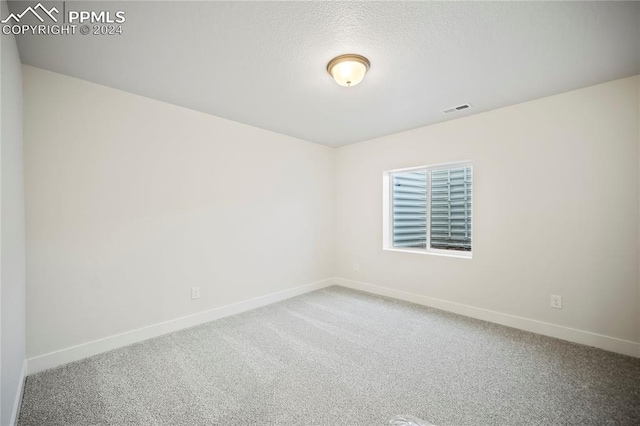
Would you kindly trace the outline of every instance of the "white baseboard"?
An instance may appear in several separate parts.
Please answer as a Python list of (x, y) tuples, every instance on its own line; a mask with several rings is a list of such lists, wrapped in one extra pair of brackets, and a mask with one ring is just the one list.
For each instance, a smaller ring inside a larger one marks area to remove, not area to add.
[(49, 353), (26, 360), (23, 368), (20, 392), (16, 397), (16, 407), (13, 415), (16, 421), (22, 395), (25, 376), (69, 363), (155, 337), (201, 324), (217, 319), (236, 314), (317, 290), (334, 284), (371, 293), (407, 301), (499, 324), (515, 328), (636, 357), (640, 357), (640, 343), (526, 318), (480, 308), (366, 283), (337, 277), (332, 279), (327, 279), (206, 311), (156, 324)]
[(277, 292), (183, 317), (156, 324), (89, 342), (28, 359), (27, 366), (28, 375), (79, 360), (108, 351), (172, 332), (188, 328), (214, 320), (243, 312), (303, 294), (332, 285), (333, 279), (327, 279)]
[(402, 300), (443, 310), (515, 328), (572, 342), (595, 347), (614, 352), (635, 357), (640, 357), (640, 343), (558, 325), (489, 310), (430, 297), (357, 281), (337, 277), (333, 279), (336, 285)]
[(22, 369), (19, 383), (19, 387), (17, 391), (12, 412), (12, 416), (9, 425), (13, 426), (17, 426), (19, 415), (23, 397), (24, 390), (24, 386), (27, 373), (27, 367), (28, 363), (27, 360), (24, 360)]

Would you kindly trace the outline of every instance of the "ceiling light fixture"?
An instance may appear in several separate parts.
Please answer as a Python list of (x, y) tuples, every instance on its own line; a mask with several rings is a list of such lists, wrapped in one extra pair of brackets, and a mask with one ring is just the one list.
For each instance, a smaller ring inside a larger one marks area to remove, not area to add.
[(342, 86), (349, 87), (359, 84), (363, 79), (370, 66), (369, 60), (363, 56), (355, 54), (344, 54), (333, 59), (328, 63), (327, 68), (328, 73), (332, 76), (337, 83)]

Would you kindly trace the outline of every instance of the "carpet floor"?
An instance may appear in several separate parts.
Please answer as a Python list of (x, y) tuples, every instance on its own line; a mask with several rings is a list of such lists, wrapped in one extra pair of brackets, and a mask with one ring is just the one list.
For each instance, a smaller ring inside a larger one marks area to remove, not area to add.
[(396, 415), (411, 415), (437, 425), (567, 425), (640, 424), (640, 360), (408, 303), (334, 286), (244, 313), (105, 353), (28, 377), (19, 419), (19, 426), (67, 425), (387, 425)]

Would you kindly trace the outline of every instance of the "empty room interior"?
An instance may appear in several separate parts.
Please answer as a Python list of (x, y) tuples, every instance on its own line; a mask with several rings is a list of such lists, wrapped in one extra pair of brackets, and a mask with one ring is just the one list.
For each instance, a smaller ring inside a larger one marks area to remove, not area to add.
[(640, 2), (170, 1), (1, 1), (0, 218), (0, 426), (189, 425), (640, 425)]

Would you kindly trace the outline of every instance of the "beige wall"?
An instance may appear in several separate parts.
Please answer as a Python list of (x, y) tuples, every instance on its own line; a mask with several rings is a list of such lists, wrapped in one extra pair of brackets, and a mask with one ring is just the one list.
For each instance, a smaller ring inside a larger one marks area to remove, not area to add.
[[(640, 77), (628, 78), (357, 144), (335, 150), (31, 67), (24, 67), (28, 279), (27, 354), (31, 357), (163, 321), (336, 276), (633, 341), (640, 341), (639, 219), (640, 215)], [(459, 160), (474, 161), (474, 252), (472, 260), (382, 251), (382, 171)], [(550, 294), (563, 295), (564, 309), (554, 310), (549, 307)], [(190, 287), (201, 286), (202, 299), (190, 301)]]
[[(332, 277), (333, 149), (24, 65), (24, 77), (28, 279), (27, 300), (27, 354), (31, 357), (126, 331)], [(190, 301), (190, 287), (201, 286), (201, 300)]]
[[(335, 273), (340, 277), (637, 342), (640, 338), (638, 254), (639, 230), (639, 191), (638, 76), (636, 76), (336, 149), (335, 170)], [(382, 250), (382, 174), (385, 170), (458, 161), (472, 159), (474, 166), (474, 251), (472, 260)], [(562, 295), (564, 308), (560, 310), (550, 309), (550, 294)], [(354, 262), (361, 264), (358, 273), (353, 268)]]
[[(23, 375), (25, 355), (25, 213), (23, 167), (23, 139), (21, 66), (15, 39), (9, 35), (1, 35), (0, 40), (1, 53), (0, 114), (0, 178), (1, 184), (0, 195), (0, 296), (1, 306), (0, 313), (1, 335), (0, 344), (1, 384), (0, 425), (10, 425), (18, 407)], [(6, 16), (8, 12), (6, 2), (1, 1), (2, 16)]]

